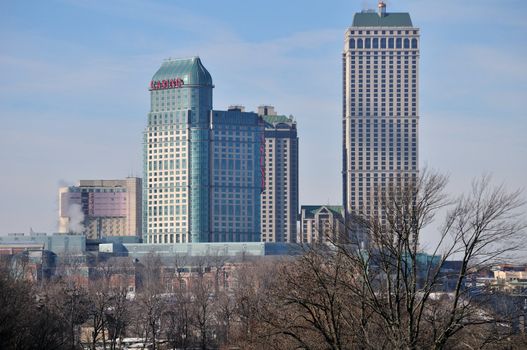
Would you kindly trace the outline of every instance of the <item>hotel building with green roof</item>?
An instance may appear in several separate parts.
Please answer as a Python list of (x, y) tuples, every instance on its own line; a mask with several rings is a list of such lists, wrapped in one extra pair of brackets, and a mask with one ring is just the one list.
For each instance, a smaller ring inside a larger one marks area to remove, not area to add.
[(265, 189), (261, 197), (261, 222), (262, 242), (276, 242), (295, 243), (297, 239), (297, 220), (299, 208), (299, 150), (297, 130), (297, 124), (292, 116), (278, 115), (273, 106), (263, 105), (258, 107), (258, 113), (263, 119), (265, 126)]
[(213, 82), (210, 74), (203, 65), (198, 56), (186, 59), (167, 59), (152, 77), (150, 88), (151, 105), (144, 137), (143, 220), (143, 242), (148, 243), (260, 242), (260, 195), (263, 189), (263, 121), (257, 114), (238, 111), (213, 111)]
[[(389, 189), (417, 179), (418, 173), (419, 73), (419, 29), (414, 26), (408, 13), (387, 13), (385, 2), (379, 1), (379, 11), (369, 10), (354, 14), (352, 25), (345, 31), (343, 57), (343, 177), (343, 203), (347, 225), (352, 225), (354, 215), (368, 217), (377, 216), (382, 219), (384, 215), (379, 202), (380, 195)], [(358, 236), (358, 241), (366, 238)]]

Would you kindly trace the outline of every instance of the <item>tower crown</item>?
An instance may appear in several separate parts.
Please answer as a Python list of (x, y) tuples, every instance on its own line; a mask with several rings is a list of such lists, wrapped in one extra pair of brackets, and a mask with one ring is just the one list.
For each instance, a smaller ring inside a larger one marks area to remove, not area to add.
[(379, 0), (378, 5), (378, 13), (379, 17), (384, 17), (386, 13), (386, 5), (383, 0)]
[(212, 86), (212, 79), (210, 74), (203, 65), (199, 57), (196, 57), (180, 59), (168, 59), (163, 62), (161, 66), (152, 78), (152, 82), (173, 81), (171, 80), (181, 79), (183, 85), (193, 85)]

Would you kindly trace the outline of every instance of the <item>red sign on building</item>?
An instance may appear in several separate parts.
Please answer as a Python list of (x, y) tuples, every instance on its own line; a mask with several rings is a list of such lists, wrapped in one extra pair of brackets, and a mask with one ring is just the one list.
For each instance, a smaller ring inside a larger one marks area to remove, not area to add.
[(153, 90), (167, 89), (178, 88), (182, 87), (184, 84), (183, 78), (182, 80), (180, 77), (173, 79), (156, 81), (152, 80), (150, 84), (150, 89)]

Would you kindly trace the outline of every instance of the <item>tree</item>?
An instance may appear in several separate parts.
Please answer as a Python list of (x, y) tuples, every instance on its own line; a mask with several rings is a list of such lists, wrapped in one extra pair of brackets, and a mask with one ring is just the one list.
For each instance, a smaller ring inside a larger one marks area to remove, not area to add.
[(131, 322), (131, 303), (128, 299), (128, 294), (131, 281), (135, 282), (135, 268), (128, 258), (115, 258), (108, 260), (107, 265), (111, 266), (111, 272), (107, 274), (109, 286), (109, 292), (108, 306), (105, 315), (111, 350), (115, 350), (118, 342), (122, 340), (128, 326)]
[(124, 334), (130, 321), (131, 314), (130, 310), (131, 306), (127, 298), (127, 288), (123, 286), (113, 288), (111, 296), (109, 300), (109, 306), (106, 315), (110, 345), (110, 350), (115, 350), (118, 342), (121, 343)]
[(194, 322), (192, 312), (192, 301), (190, 295), (184, 290), (180, 289), (176, 291), (174, 296), (171, 300), (164, 314), (165, 322), (165, 335), (170, 345), (174, 349), (186, 349), (190, 346), (192, 339), (192, 334), (191, 329)]
[(89, 301), (88, 315), (92, 329), (91, 335), (92, 349), (95, 350), (98, 341), (102, 336), (103, 347), (106, 348), (107, 313), (110, 307), (110, 302), (112, 295), (108, 281), (103, 278), (90, 282), (87, 296)]
[[(323, 348), (340, 349), (352, 347), (367, 349), (385, 348), (404, 349), (451, 347), (470, 332), (490, 326), (499, 331), (500, 318), (485, 306), (466, 282), (469, 276), (508, 256), (519, 247), (519, 239), (526, 229), (519, 213), (523, 204), (518, 191), (508, 193), (503, 186), (492, 187), (488, 177), (475, 181), (469, 193), (451, 201), (444, 193), (447, 178), (424, 170), (416, 181), (407, 181), (379, 192), (380, 213), (371, 216), (357, 215), (352, 227), (361, 229), (368, 238), (367, 244), (358, 247), (356, 240), (338, 240), (329, 245), (314, 246), (292, 264), (281, 264), (277, 280), (270, 292), (278, 309), (270, 309), (272, 316), (267, 316), (269, 326), (262, 335), (276, 342), (290, 341), (295, 346), (306, 348)], [(446, 207), (450, 208), (439, 234), (439, 242), (430, 256), (420, 250), (423, 228), (432, 222), (438, 211)], [(455, 272), (455, 287), (451, 293), (439, 293), (443, 280), (441, 268), (451, 258), (460, 259), (459, 270)], [(493, 339), (485, 338), (478, 346), (488, 345)]]
[(66, 349), (70, 347), (69, 338), (70, 333), (66, 331), (67, 326), (47, 301), (45, 295), (39, 293), (29, 281), (18, 278), (16, 273), (12, 274), (12, 265), (9, 258), (1, 257), (0, 266), (0, 349)]
[(154, 350), (157, 349), (157, 342), (160, 329), (161, 318), (166, 306), (165, 300), (163, 294), (164, 290), (161, 284), (161, 258), (155, 254), (148, 254), (143, 260), (139, 267), (139, 277), (141, 289), (135, 299), (135, 306), (136, 330), (141, 337), (145, 339), (150, 339)]
[(207, 349), (210, 344), (216, 340), (213, 337), (214, 324), (215, 302), (216, 295), (214, 293), (213, 281), (212, 281), (204, 275), (203, 267), (200, 267), (200, 271), (198, 271), (197, 275), (192, 277), (191, 291), (192, 303), (192, 319), (194, 322), (194, 326), (197, 332), (198, 336), (199, 347), (202, 349)]
[(80, 336), (79, 334), (80, 326), (88, 320), (89, 310), (90, 305), (88, 295), (86, 289), (69, 280), (67, 283), (62, 281), (57, 281), (53, 284), (48, 285), (44, 295), (44, 299), (46, 304), (64, 326), (63, 331), (65, 335), (66, 342), (68, 349), (75, 349), (80, 347)]
[(14, 277), (11, 273), (11, 260), (6, 257), (2, 257), (0, 268), (0, 348), (4, 349), (17, 348), (24, 348), (23, 344), (24, 339), (27, 335), (31, 320), (29, 317), (35, 307), (31, 287), (26, 281)]

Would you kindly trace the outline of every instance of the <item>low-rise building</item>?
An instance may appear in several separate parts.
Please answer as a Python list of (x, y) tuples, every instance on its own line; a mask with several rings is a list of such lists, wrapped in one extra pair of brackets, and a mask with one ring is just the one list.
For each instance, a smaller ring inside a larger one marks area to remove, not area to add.
[(327, 205), (306, 205), (301, 207), (300, 220), (300, 234), (297, 241), (300, 243), (312, 243), (335, 242), (341, 239), (342, 235), (346, 234), (344, 223), (343, 208), (342, 206)]

